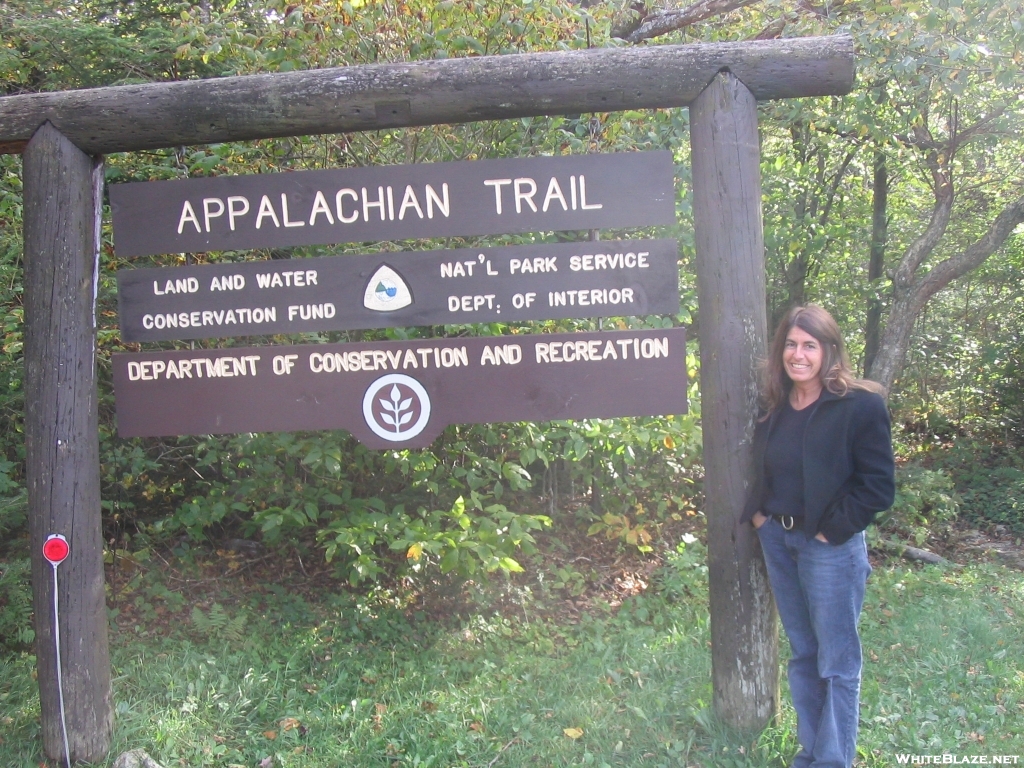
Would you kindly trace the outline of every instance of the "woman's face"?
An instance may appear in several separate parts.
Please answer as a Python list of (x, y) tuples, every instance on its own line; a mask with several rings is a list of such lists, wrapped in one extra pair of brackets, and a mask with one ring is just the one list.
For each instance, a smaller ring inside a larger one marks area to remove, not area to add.
[(817, 381), (820, 373), (823, 355), (820, 344), (816, 338), (798, 327), (794, 326), (787, 334), (783, 355), (783, 361), (786, 373), (793, 382), (797, 384), (807, 382)]

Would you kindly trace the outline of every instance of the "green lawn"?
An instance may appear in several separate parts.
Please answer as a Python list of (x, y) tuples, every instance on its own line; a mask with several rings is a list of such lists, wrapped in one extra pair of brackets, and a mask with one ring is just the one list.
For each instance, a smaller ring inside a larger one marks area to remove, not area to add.
[[(792, 711), (786, 704), (779, 724), (758, 735), (739, 736), (721, 727), (710, 714), (711, 689), (705, 575), (691, 550), (663, 567), (646, 592), (614, 611), (599, 603), (576, 620), (554, 594), (503, 583), (478, 588), (459, 617), (444, 621), (402, 605), (396, 597), (358, 598), (339, 593), (308, 601), (279, 587), (258, 593), (224, 592), (216, 606), (197, 611), (151, 576), (148, 589), (140, 581), (133, 607), (143, 618), (111, 635), (117, 722), (112, 758), (126, 749), (143, 748), (165, 766), (474, 766), (785, 766), (794, 751)], [(894, 563), (874, 570), (863, 621), (866, 662), (862, 708), (861, 763), (866, 766), (897, 765), (897, 753), (1024, 756), (1024, 573), (984, 564), (956, 570)], [(26, 654), (0, 660), (0, 766), (36, 768), (40, 763), (33, 659)], [(500, 600), (504, 611), (489, 609)]]

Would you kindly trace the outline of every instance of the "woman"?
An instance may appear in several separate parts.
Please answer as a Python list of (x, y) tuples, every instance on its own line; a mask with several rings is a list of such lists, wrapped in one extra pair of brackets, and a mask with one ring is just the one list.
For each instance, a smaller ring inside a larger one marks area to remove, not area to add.
[(801, 749), (793, 763), (794, 768), (850, 768), (855, 755), (859, 710), (861, 650), (857, 626), (870, 567), (863, 532), (877, 512), (887, 509), (894, 500), (894, 467), (888, 411), (879, 384), (854, 377), (836, 321), (820, 306), (810, 305), (791, 309), (778, 327), (763, 372), (766, 413), (755, 426), (752, 488), (742, 519), (757, 528), (778, 610), (792, 649), (788, 672)]

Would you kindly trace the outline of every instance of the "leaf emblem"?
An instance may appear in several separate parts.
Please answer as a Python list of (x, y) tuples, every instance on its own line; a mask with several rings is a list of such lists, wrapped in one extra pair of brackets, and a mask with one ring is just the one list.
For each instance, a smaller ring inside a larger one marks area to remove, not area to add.
[(394, 384), (388, 394), (388, 399), (378, 398), (378, 403), (383, 410), (378, 415), (382, 422), (393, 427), (396, 433), (401, 432), (401, 427), (409, 423), (413, 419), (412, 405), (413, 401), (411, 397), (403, 399), (401, 391), (397, 384)]

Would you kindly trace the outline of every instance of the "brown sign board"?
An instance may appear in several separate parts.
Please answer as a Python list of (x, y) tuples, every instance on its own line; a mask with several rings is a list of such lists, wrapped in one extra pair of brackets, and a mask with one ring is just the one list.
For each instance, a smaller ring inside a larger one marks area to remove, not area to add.
[(119, 435), (123, 437), (345, 429), (370, 449), (419, 448), (429, 445), (448, 424), (574, 419), (677, 414), (687, 411), (685, 328), (569, 334), (538, 334), (354, 343), (191, 350), (113, 355), (112, 360)]
[(115, 250), (120, 258), (162, 253), (199, 252), (339, 243), (671, 224), (675, 222), (674, 167), (670, 151), (656, 151), (350, 168), (109, 185)]
[(122, 338), (127, 341), (150, 341), (373, 328), (678, 313), (678, 248), (674, 239), (566, 243), (247, 262), (152, 269), (127, 269), (118, 271), (119, 317)]

